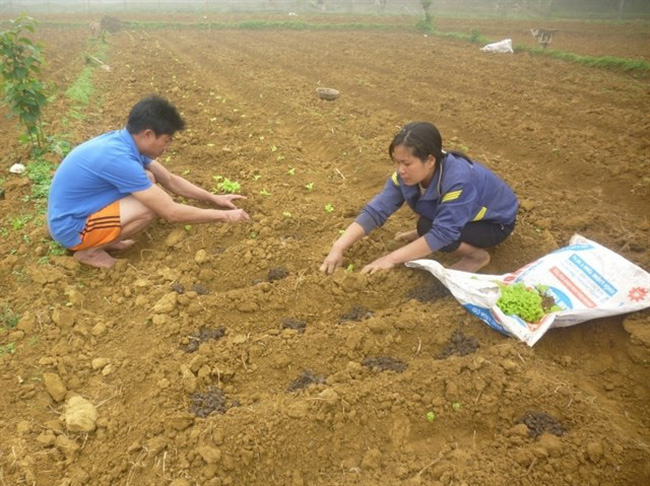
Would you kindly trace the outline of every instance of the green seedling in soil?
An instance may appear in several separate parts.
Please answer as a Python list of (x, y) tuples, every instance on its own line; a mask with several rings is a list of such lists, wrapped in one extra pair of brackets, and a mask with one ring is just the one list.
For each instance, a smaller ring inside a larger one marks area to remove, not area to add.
[(277, 146), (273, 145), (272, 147), (271, 145), (271, 152), (276, 152), (278, 150)]
[(453, 402), (452, 404), (452, 408), (456, 411), (460, 411), (461, 407), (461, 403), (459, 402)]
[(346, 268), (345, 272), (346, 271), (348, 273), (352, 273), (354, 270), (354, 264), (349, 264)]
[(62, 256), (66, 254), (66, 248), (62, 246), (58, 243), (55, 241), (48, 241), (49, 251), (48, 249), (48, 254), (51, 255), (58, 256)]
[(42, 265), (49, 264), (49, 257), (47, 256), (43, 256), (37, 260), (37, 264)]
[(262, 189), (264, 190), (260, 191), (260, 194), (266, 196), (270, 196), (270, 191), (269, 193), (266, 189)]
[(294, 176), (296, 172), (296, 169), (293, 167), (289, 169), (288, 172), (289, 175)]
[(314, 187), (314, 183), (312, 182), (311, 182), (307, 184), (306, 183), (305, 187), (308, 191), (312, 191)]
[(231, 181), (231, 180), (227, 178), (223, 178), (222, 176), (212, 176), (216, 183), (217, 181), (216, 189), (226, 193), (236, 193), (240, 191), (241, 187), (239, 183), (235, 181)]
[(282, 155), (278, 155), (276, 159), (278, 161), (280, 161), (285, 160), (285, 156)]
[(288, 211), (285, 211), (282, 213), (284, 217), (288, 218), (292, 218), (292, 213)]
[(10, 220), (10, 223), (13, 229), (17, 231), (22, 229), (32, 218), (32, 216), (30, 215), (21, 215), (23, 216), (16, 217)]
[(32, 197), (35, 199), (46, 200), (49, 194), (49, 189), (52, 177), (52, 173), (54, 169), (53, 165), (38, 157), (34, 162), (30, 163), (27, 167), (27, 174), (32, 183)]
[(334, 210), (334, 206), (330, 203), (329, 203), (325, 205), (325, 211), (329, 212), (333, 212)]
[(181, 175), (185, 176), (190, 174), (191, 171), (192, 170), (188, 168), (183, 171)]
[(260, 174), (255, 174), (254, 176), (253, 174), (253, 178), (256, 182), (257, 181), (262, 177)]
[(188, 233), (190, 233), (192, 229), (192, 225), (186, 224), (188, 225), (184, 225), (184, 230)]
[(9, 343), (5, 345), (0, 345), (0, 357), (1, 357), (5, 354), (14, 354), (16, 350), (16, 348), (15, 343)]
[(20, 320), (20, 316), (11, 309), (8, 304), (5, 304), (3, 309), (0, 312), (0, 324), (4, 327), (11, 328), (15, 328)]
[(429, 411), (428, 413), (427, 411), (426, 418), (428, 422), (433, 423), (436, 417), (435, 413), (433, 411)]
[(256, 239), (258, 235), (259, 234), (255, 231), (251, 231), (249, 234), (249, 238), (254, 239)]

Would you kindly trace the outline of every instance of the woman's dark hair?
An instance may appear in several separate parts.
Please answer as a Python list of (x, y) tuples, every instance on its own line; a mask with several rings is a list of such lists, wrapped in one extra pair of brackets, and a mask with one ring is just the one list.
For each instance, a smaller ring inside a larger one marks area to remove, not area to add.
[(158, 138), (161, 134), (171, 135), (185, 128), (185, 122), (173, 104), (161, 97), (156, 95), (151, 95), (142, 99), (134, 105), (130, 112), (126, 127), (129, 133), (136, 134), (148, 129), (152, 129)]
[[(442, 149), (442, 138), (438, 129), (432, 124), (428, 122), (411, 122), (404, 126), (400, 132), (396, 134), (388, 148), (389, 155), (392, 160), (395, 147), (402, 145), (410, 150), (413, 156), (425, 161), (431, 154), (438, 162), (442, 161), (447, 152)], [(448, 151), (454, 155), (464, 158), (471, 162), (471, 159), (463, 153), (458, 151)]]

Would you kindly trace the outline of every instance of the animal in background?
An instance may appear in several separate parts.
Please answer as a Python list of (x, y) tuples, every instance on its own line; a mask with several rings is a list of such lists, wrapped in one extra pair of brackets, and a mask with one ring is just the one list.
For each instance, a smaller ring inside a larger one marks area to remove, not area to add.
[(89, 25), (89, 32), (92, 38), (93, 37), (98, 37), (100, 34), (100, 23), (98, 22), (91, 22)]
[(545, 48), (551, 43), (554, 35), (557, 31), (557, 29), (547, 29), (537, 28), (535, 29), (531, 29), (531, 33), (533, 36), (542, 47)]

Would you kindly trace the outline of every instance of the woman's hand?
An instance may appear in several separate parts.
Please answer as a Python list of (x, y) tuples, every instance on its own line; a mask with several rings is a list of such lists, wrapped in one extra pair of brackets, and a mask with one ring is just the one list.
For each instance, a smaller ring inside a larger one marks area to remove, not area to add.
[(341, 267), (343, 263), (343, 252), (334, 247), (333, 246), (320, 268), (320, 271), (328, 274), (332, 274), (335, 270), (337, 268)]
[(395, 236), (394, 238), (396, 241), (400, 241), (404, 242), (409, 243), (416, 240), (419, 236), (417, 232), (417, 230), (410, 230), (412, 231), (402, 232), (398, 232)]
[(233, 194), (227, 195), (215, 195), (211, 198), (211, 202), (216, 205), (222, 207), (229, 209), (237, 209), (237, 206), (233, 202), (233, 201), (242, 199), (246, 199), (246, 197), (241, 195)]
[(360, 274), (373, 274), (380, 270), (388, 270), (394, 268), (396, 264), (393, 261), (389, 256), (384, 256), (374, 261), (367, 265), (361, 270)]

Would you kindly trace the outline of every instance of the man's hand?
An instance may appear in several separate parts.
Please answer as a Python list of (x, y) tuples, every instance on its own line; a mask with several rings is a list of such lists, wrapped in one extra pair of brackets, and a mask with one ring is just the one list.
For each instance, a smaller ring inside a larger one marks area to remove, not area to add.
[(246, 199), (246, 197), (241, 195), (231, 194), (229, 195), (213, 195), (210, 202), (218, 206), (230, 209), (237, 209), (237, 206), (233, 202), (233, 201), (242, 199)]
[(395, 267), (395, 263), (387, 256), (378, 259), (367, 265), (361, 270), (360, 274), (373, 274), (380, 270), (386, 270), (391, 269)]
[(249, 216), (243, 209), (233, 209), (231, 210), (227, 210), (223, 212), (225, 216), (225, 222), (231, 223), (232, 222), (243, 222), (251, 220)]
[(335, 270), (337, 268), (341, 267), (343, 263), (343, 252), (334, 247), (333, 247), (328, 254), (320, 268), (320, 271), (328, 274), (332, 274)]

